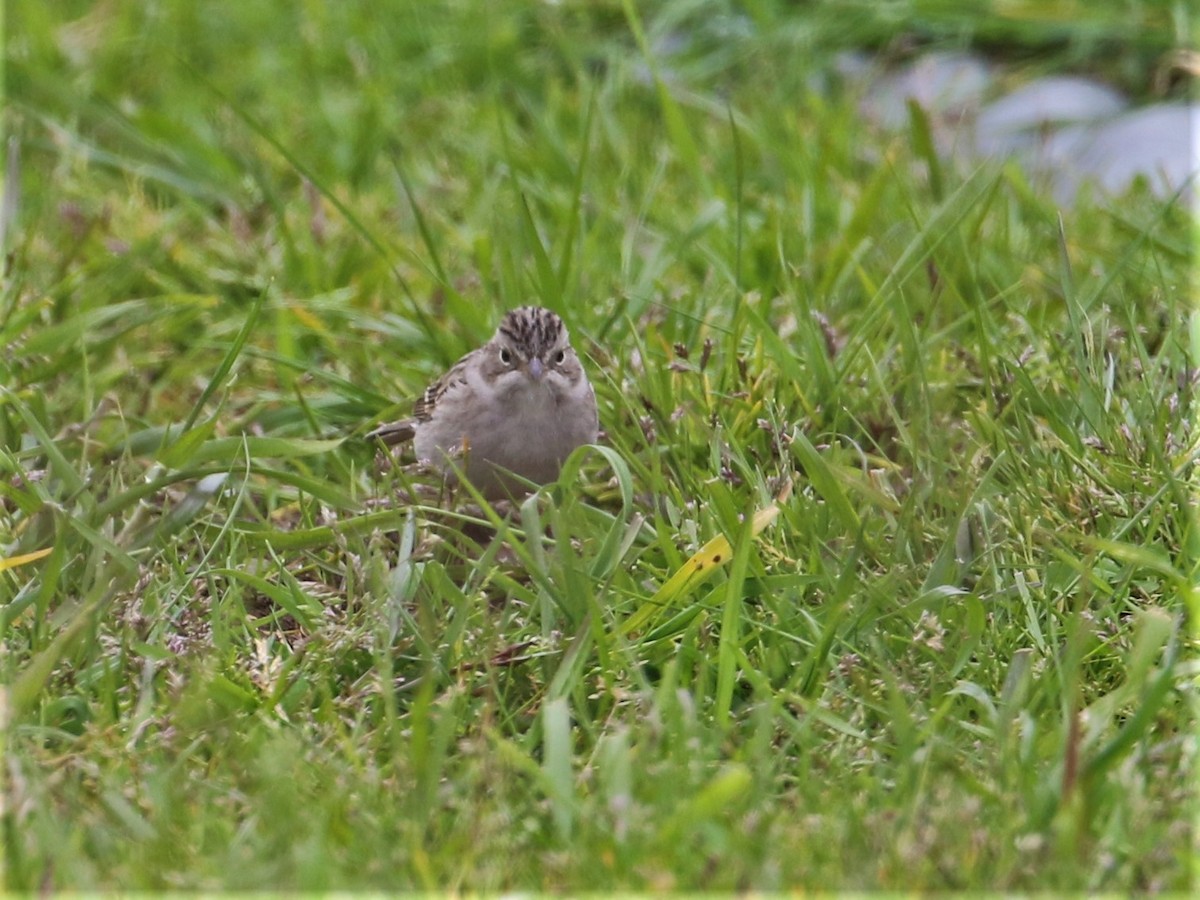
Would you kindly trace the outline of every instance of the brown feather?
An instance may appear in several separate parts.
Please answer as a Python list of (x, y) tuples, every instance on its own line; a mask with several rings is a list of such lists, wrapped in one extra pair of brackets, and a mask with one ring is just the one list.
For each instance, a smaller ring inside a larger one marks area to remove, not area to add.
[(406, 419), (384, 424), (369, 432), (364, 438), (369, 441), (380, 441), (388, 447), (411, 441), (415, 435), (416, 420)]

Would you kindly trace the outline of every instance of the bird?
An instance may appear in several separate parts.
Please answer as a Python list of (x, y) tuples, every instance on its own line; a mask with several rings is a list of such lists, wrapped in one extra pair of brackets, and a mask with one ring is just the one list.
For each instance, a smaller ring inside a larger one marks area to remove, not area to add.
[(382, 425), (365, 435), (390, 447), (411, 440), (419, 462), (431, 464), (452, 480), (456, 468), (489, 500), (524, 497), (530, 482), (541, 485), (556, 479), (567, 456), (577, 447), (597, 441), (599, 422), (594, 390), (569, 339), (568, 329), (558, 314), (540, 306), (523, 306), (505, 313), (490, 341), (461, 358), (416, 401), (411, 418)]

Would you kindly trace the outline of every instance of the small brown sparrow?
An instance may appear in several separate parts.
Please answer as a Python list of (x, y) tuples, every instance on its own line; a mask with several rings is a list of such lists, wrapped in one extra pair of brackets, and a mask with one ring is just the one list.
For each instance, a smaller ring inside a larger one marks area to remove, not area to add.
[(447, 373), (429, 386), (415, 405), (412, 418), (380, 426), (366, 436), (390, 446), (412, 439), (417, 458), (450, 475), (453, 463), (488, 500), (522, 496), (529, 489), (521, 479), (539, 484), (555, 480), (566, 457), (577, 447), (597, 440), (598, 416), (594, 392), (570, 343), (567, 329), (559, 315), (543, 307), (525, 306), (507, 313), (489, 342), (460, 359)]

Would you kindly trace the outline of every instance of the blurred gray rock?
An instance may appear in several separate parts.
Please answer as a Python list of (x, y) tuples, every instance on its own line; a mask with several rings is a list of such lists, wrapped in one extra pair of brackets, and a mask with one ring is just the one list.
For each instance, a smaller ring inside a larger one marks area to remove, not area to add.
[(1120, 195), (1141, 177), (1158, 196), (1169, 197), (1180, 191), (1186, 204), (1194, 193), (1190, 182), (1200, 171), (1196, 140), (1200, 135), (1200, 104), (1164, 103), (1131, 110), (1125, 96), (1098, 81), (1079, 77), (1063, 76), (1038, 78), (984, 105), (984, 96), (997, 92), (992, 66), (969, 54), (928, 53), (905, 67), (871, 78), (864, 75), (868, 67), (857, 56), (839, 60), (839, 69), (865, 82), (860, 108), (868, 119), (887, 130), (902, 131), (908, 124), (907, 100), (915, 100), (927, 111), (938, 149), (972, 165), (985, 158), (1008, 157), (1018, 158), (1036, 180), (1044, 183), (1056, 202), (1069, 207), (1086, 184), (1101, 194)]
[(1123, 96), (1111, 88), (1085, 78), (1064, 76), (1037, 79), (984, 106), (975, 121), (975, 148), (978, 155), (1008, 154), (1037, 144), (1044, 139), (1049, 129), (1075, 123), (1113, 117), (1128, 106)]
[(1089, 182), (1102, 192), (1112, 195), (1123, 193), (1138, 177), (1144, 177), (1150, 189), (1159, 196), (1168, 197), (1181, 190), (1183, 202), (1189, 205), (1194, 194), (1194, 179), (1200, 167), (1193, 136), (1200, 132), (1200, 106), (1184, 104), (1157, 104), (1133, 111), (1087, 131), (1083, 138), (1073, 138), (1072, 147), (1064, 147), (1056, 154), (1062, 161), (1053, 174), (1055, 197), (1068, 204), (1083, 183)]
[(955, 120), (978, 109), (991, 84), (990, 67), (978, 57), (957, 53), (933, 52), (923, 56), (901, 69), (880, 75), (868, 85), (860, 107), (867, 118), (890, 130), (902, 129), (908, 121), (906, 101), (913, 98), (937, 120)]

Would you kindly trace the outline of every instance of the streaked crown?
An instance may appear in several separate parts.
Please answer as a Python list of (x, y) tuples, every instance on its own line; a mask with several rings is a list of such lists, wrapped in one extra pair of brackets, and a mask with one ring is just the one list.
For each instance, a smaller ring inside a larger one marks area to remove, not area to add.
[(567, 341), (567, 328), (559, 316), (546, 308), (533, 306), (525, 306), (513, 310), (506, 314), (498, 327), (497, 336), (505, 338), (528, 358), (541, 357)]

